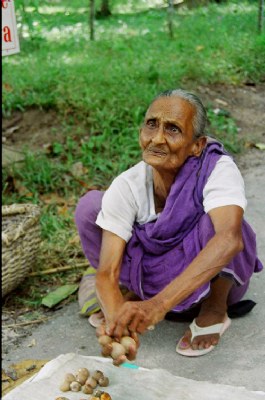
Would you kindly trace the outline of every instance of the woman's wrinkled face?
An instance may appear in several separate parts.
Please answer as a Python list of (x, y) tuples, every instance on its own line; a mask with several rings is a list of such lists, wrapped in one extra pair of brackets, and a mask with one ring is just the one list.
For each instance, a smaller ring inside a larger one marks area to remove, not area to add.
[(193, 136), (193, 127), (192, 123), (195, 110), (193, 106), (187, 101), (176, 96), (164, 97), (159, 98), (153, 102), (147, 111), (143, 124), (140, 130), (140, 145), (143, 151), (143, 159), (145, 162), (161, 172), (165, 171), (176, 173), (181, 167), (189, 156), (198, 155), (198, 147), (197, 142)]

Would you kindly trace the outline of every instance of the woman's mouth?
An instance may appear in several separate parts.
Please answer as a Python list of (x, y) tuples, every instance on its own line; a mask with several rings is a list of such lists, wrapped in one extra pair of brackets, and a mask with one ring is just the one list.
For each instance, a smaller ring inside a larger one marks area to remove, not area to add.
[(162, 157), (167, 155), (167, 152), (164, 151), (158, 148), (149, 148), (146, 150), (147, 152), (148, 153), (155, 156)]

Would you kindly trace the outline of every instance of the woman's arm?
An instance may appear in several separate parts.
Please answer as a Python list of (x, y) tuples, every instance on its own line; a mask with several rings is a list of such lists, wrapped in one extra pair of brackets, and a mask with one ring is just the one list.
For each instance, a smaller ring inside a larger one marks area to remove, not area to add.
[(96, 293), (103, 312), (105, 316), (107, 324), (112, 322), (115, 314), (123, 304), (124, 302), (122, 294), (119, 288), (119, 277), (122, 260), (126, 243), (123, 239), (111, 232), (103, 230), (99, 266), (96, 275)]
[[(126, 243), (127, 242), (118, 236), (108, 231), (103, 230), (99, 266), (96, 275), (96, 293), (107, 323), (97, 328), (97, 336), (108, 334), (108, 327), (113, 325), (115, 318), (125, 301), (119, 287), (119, 279), (122, 260)], [(120, 356), (112, 362), (116, 365), (119, 365), (128, 359), (133, 360), (135, 359), (139, 342), (137, 334), (133, 333), (131, 335), (134, 340), (135, 340), (136, 346), (129, 349), (129, 354)], [(126, 328), (120, 334), (129, 334)], [(109, 345), (108, 354), (110, 355), (112, 349)]]
[[(215, 228), (215, 234), (212, 238), (182, 274), (166, 288), (157, 297), (163, 299), (164, 307), (169, 310), (184, 299), (200, 286), (209, 281), (219, 273), (234, 257), (238, 253), (243, 250), (242, 231), (243, 208), (236, 206), (225, 206), (210, 210), (209, 215)], [(173, 293), (176, 288), (178, 293)]]
[(162, 320), (167, 312), (186, 298), (204, 283), (208, 282), (215, 276), (232, 260), (235, 255), (243, 249), (242, 234), (242, 228), (243, 210), (240, 206), (229, 206), (219, 207), (210, 211), (209, 214), (215, 229), (215, 234), (213, 237), (185, 270), (159, 293), (151, 299), (141, 302), (134, 302), (134, 304), (128, 302), (124, 303), (117, 316), (111, 332), (115, 337), (120, 337), (124, 327), (128, 327), (132, 331), (143, 333), (150, 324), (154, 324)]

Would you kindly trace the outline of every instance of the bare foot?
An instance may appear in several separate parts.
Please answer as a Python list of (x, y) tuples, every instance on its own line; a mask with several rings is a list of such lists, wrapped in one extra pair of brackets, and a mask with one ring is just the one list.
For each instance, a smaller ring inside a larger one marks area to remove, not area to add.
[[(206, 349), (213, 345), (217, 345), (220, 338), (220, 334), (212, 334), (196, 336), (191, 343), (191, 332), (189, 328), (185, 333), (182, 340), (180, 344), (180, 349), (184, 350), (190, 347), (194, 350)], [(196, 319), (196, 324), (200, 327), (206, 327), (217, 324), (221, 323), (224, 321), (226, 314), (226, 310), (219, 310), (211, 308), (206, 309), (204, 307)]]

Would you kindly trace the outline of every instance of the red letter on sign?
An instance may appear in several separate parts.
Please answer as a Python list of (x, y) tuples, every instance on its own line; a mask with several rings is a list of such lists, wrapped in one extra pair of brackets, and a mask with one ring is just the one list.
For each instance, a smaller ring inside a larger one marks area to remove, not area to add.
[(12, 42), (11, 37), (11, 32), (9, 27), (7, 26), (6, 25), (3, 29), (3, 37), (5, 42)]

